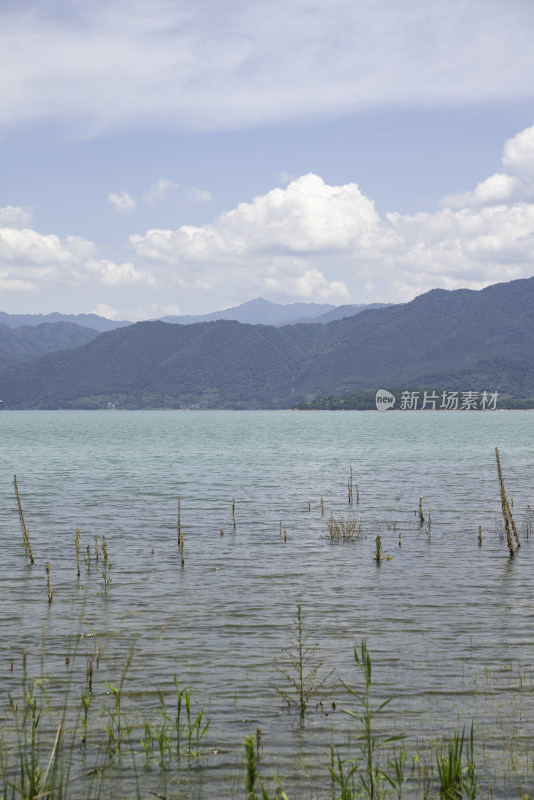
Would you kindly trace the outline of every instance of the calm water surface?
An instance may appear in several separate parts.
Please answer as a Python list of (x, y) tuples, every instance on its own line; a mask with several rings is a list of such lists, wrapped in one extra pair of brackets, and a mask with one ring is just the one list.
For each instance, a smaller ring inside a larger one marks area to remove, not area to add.
[[(52, 684), (66, 674), (65, 657), (83, 682), (86, 658), (98, 642), (102, 649), (102, 680), (116, 680), (133, 639), (138, 636), (125, 684), (126, 710), (134, 725), (161, 706), (157, 688), (170, 698), (174, 673), (210, 717), (209, 746), (219, 751), (170, 781), (186, 781), (183, 797), (242, 797), (242, 740), (261, 726), (264, 776), (275, 768), (292, 798), (329, 797), (328, 749), (346, 744), (351, 722), (339, 709), (350, 704), (339, 680), (361, 686), (353, 657), (353, 646), (365, 638), (373, 658), (376, 697), (392, 697), (383, 730), (408, 733), (410, 746), (419, 747), (476, 721), (485, 786), (507, 761), (510, 736), (519, 763), (523, 790), (533, 790), (532, 763), (524, 753), (534, 734), (533, 672), (534, 656), (534, 541), (525, 541), (512, 561), (495, 525), (501, 509), (493, 448), (499, 446), (504, 478), (519, 527), (534, 498), (534, 412), (386, 412), (113, 412), (1, 412), (0, 421), (1, 638), (0, 643), (1, 693), (16, 690), (23, 651), (27, 651), (29, 675), (38, 675), (43, 662)], [(312, 712), (302, 729), (296, 712), (286, 709), (269, 682), (286, 688), (274, 665), (283, 664), (298, 603), (302, 606), (305, 627), (338, 688), (322, 710)], [(324, 537), (329, 514), (357, 514), (367, 535), (362, 541), (334, 545)], [(113, 580), (109, 597), (98, 595), (101, 578), (94, 562), (94, 537), (106, 535)], [(24, 559), (12, 474), (16, 473), (36, 562), (31, 568)], [(93, 550), (91, 573), (83, 562), (79, 581), (76, 575), (74, 528), (79, 528), (83, 556), (88, 544)], [(186, 562), (182, 570), (177, 549), (177, 494), (180, 498)], [(494, 796), (516, 796), (516, 777), (498, 778)], [(433, 520), (429, 537), (415, 515), (420, 495)], [(150, 770), (140, 776), (145, 791), (159, 791), (160, 774)], [(346, 498), (350, 465), (361, 501), (350, 508)], [(375, 534), (380, 533), (388, 559), (378, 566), (373, 559)], [(128, 774), (118, 775), (114, 796), (129, 795)], [(45, 564), (49, 561), (54, 600), (49, 608), (45, 582)], [(236, 502), (236, 532), (232, 522), (232, 497)], [(484, 534), (481, 548), (476, 542), (479, 524)], [(414, 774), (413, 796), (421, 796)]]

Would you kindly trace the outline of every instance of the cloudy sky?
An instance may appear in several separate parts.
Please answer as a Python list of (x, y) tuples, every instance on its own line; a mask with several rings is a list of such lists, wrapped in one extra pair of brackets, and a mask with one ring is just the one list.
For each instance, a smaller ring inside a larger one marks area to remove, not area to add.
[(311, 301), (338, 303), (408, 300), (429, 288), (473, 288), (534, 274), (534, 3), (530, 0), (266, 0), (18, 0), (3, 0), (0, 6), (0, 143), (2, 153), (0, 189), (0, 309), (13, 313), (96, 312), (116, 319), (140, 319), (176, 313), (203, 313), (261, 296), (276, 302)]

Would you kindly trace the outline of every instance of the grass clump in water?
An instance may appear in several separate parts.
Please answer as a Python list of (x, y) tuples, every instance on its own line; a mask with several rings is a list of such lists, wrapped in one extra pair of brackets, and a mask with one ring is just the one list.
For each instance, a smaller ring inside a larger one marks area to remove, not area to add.
[(362, 526), (361, 518), (358, 518), (354, 515), (348, 515), (346, 519), (342, 516), (337, 520), (331, 512), (330, 518), (326, 523), (327, 529), (326, 534), (326, 538), (336, 542), (341, 541), (345, 542), (359, 540), (365, 538)]

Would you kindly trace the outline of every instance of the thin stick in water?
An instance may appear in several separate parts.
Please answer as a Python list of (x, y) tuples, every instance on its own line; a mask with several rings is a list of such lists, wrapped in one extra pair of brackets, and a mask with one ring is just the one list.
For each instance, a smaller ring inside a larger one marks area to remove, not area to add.
[(22, 507), (17, 482), (17, 477), (15, 473), (14, 478), (14, 488), (17, 501), (22, 534), (26, 553), (31, 563), (34, 564), (33, 554), (26, 526)]
[(49, 604), (51, 604), (53, 599), (53, 594), (51, 590), (50, 581), (50, 565), (48, 561), (46, 564), (46, 579), (48, 595), (48, 600)]

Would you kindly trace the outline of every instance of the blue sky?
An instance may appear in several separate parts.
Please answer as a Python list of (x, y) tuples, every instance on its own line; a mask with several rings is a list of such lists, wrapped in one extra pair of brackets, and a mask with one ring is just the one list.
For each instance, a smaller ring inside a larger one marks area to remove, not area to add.
[(4, 0), (0, 10), (0, 145), (2, 152), (0, 191), (0, 309), (13, 313), (96, 312), (115, 318), (140, 319), (175, 313), (201, 313), (262, 296), (275, 301), (362, 302), (405, 301), (430, 288), (473, 288), (534, 274), (534, 4), (520, 0), (438, 0), (431, 4), (417, 0), (265, 0), (260, 4), (206, 0), (109, 1)]

